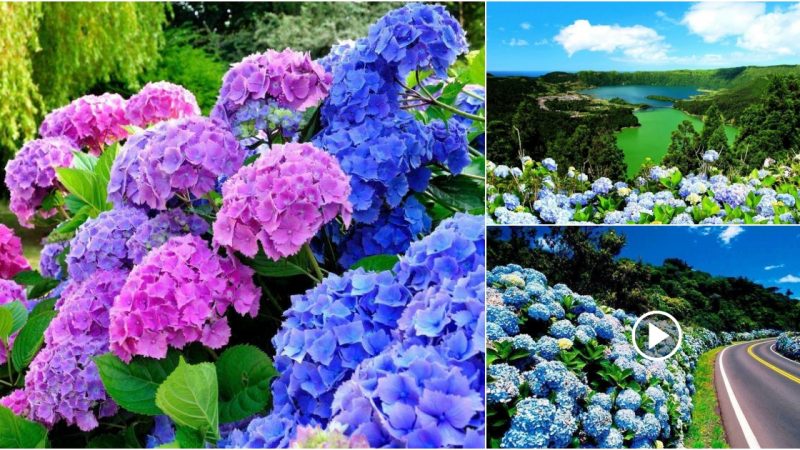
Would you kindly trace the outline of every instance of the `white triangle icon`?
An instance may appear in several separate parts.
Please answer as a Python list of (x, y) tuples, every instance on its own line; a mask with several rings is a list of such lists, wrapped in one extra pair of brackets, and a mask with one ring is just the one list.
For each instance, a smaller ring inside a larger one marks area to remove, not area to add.
[(652, 349), (660, 343), (669, 337), (669, 335), (651, 323), (648, 323), (648, 350)]

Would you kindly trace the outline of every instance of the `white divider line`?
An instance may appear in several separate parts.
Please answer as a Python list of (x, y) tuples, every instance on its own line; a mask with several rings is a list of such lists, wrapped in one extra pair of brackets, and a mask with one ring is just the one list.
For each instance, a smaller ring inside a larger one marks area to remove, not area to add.
[(749, 448), (754, 449), (759, 449), (760, 446), (734, 394), (727, 376), (725, 370), (723, 362), (725, 353), (729, 347), (725, 347), (720, 354), (720, 370), (727, 393), (735, 413), (737, 420), (744, 435)]

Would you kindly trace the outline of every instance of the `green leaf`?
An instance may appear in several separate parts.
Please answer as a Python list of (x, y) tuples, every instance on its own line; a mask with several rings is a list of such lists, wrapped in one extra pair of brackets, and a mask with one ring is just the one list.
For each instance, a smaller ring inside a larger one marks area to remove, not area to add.
[(126, 446), (125, 438), (119, 434), (102, 434), (94, 437), (87, 443), (86, 448), (125, 448)]
[(238, 345), (229, 348), (220, 356), (216, 363), (216, 368), (219, 385), (219, 410), (220, 422), (227, 423), (242, 420), (265, 409), (270, 399), (270, 382), (277, 374), (269, 357), (262, 351), (252, 345)]
[(56, 171), (58, 179), (70, 193), (74, 195), (86, 204), (99, 211), (103, 210), (99, 205), (101, 200), (96, 196), (95, 183), (95, 177), (93, 173), (83, 170), (72, 168), (57, 168)]
[(9, 312), (12, 318), (12, 323), (9, 335), (19, 331), (24, 326), (28, 319), (28, 311), (24, 304), (21, 301), (17, 300), (0, 306), (0, 310), (5, 310)]
[(36, 315), (32, 315), (25, 326), (21, 329), (15, 340), (11, 355), (11, 359), (16, 370), (20, 371), (27, 367), (41, 347), (44, 339), (44, 333), (50, 323), (57, 313), (56, 311), (48, 311)]
[(204, 448), (204, 438), (202, 433), (197, 430), (183, 426), (176, 426), (174, 447), (171, 448)]
[(72, 167), (79, 170), (84, 171), (92, 172), (97, 163), (97, 157), (88, 154), (81, 151), (73, 151), (73, 158)]
[(53, 311), (57, 300), (58, 299), (52, 298), (50, 299), (42, 300), (35, 305), (30, 314), (31, 318), (39, 314), (48, 312)]
[(25, 271), (15, 275), (15, 281), (19, 284), (30, 287), (28, 291), (28, 298), (39, 298), (53, 289), (60, 283), (58, 280), (44, 277), (37, 271)]
[(435, 198), (442, 203), (460, 211), (482, 214), (484, 207), (484, 184), (471, 178), (463, 176), (437, 176), (432, 179), (428, 188), (428, 192)]
[(240, 259), (260, 275), (268, 277), (273, 277), (277, 278), (308, 274), (306, 258), (301, 255), (292, 256), (275, 261), (268, 258), (261, 249), (259, 253), (253, 258), (244, 257)]
[(44, 426), (17, 416), (9, 409), (0, 405), (0, 448), (44, 448), (47, 443), (47, 432)]
[(177, 424), (202, 432), (206, 440), (215, 443), (219, 436), (219, 406), (218, 402), (219, 392), (216, 369), (212, 363), (189, 364), (181, 357), (177, 367), (158, 388), (156, 395), (156, 405)]
[(52, 232), (50, 236), (57, 235), (64, 235), (73, 233), (92, 216), (93, 207), (87, 205), (74, 214), (72, 218), (62, 223)]
[(73, 215), (77, 213), (84, 207), (88, 204), (73, 194), (69, 194), (64, 198), (64, 203), (68, 211)]
[(175, 369), (178, 365), (178, 353), (174, 351), (169, 351), (166, 358), (158, 360), (150, 358), (136, 357), (128, 365), (112, 353), (107, 353), (94, 358), (103, 384), (110, 396), (121, 406), (131, 412), (148, 415), (158, 415), (163, 414), (156, 404), (156, 393), (159, 387)]
[(37, 271), (31, 270), (27, 270), (18, 273), (12, 278), (16, 283), (25, 286), (31, 286), (41, 282), (45, 278)]
[(397, 262), (399, 261), (399, 257), (396, 255), (380, 254), (382, 255), (375, 255), (366, 257), (361, 259), (351, 266), (350, 269), (353, 270), (361, 268), (371, 272), (378, 272), (392, 270)]
[(4, 345), (5, 342), (7, 342), (8, 338), (12, 333), (13, 322), (14, 320), (11, 311), (4, 309), (0, 308), (0, 341), (0, 345)]

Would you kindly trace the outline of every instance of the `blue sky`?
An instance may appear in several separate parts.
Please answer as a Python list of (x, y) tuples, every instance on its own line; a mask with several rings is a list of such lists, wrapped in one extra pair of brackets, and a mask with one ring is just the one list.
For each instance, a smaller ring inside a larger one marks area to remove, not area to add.
[(680, 68), (712, 68), (754, 65), (799, 64), (800, 57), (800, 3), (789, 3), (653, 2), (610, 3), (606, 2), (541, 2), (537, 3), (489, 2), (487, 12), (487, 53), (489, 72), (507, 71), (648, 70), (666, 70)]
[(615, 231), (626, 236), (627, 243), (620, 256), (659, 265), (667, 258), (680, 258), (696, 269), (720, 276), (743, 276), (765, 286), (777, 286), (783, 291), (790, 288), (800, 299), (800, 227), (784, 226), (753, 226), (695, 227), (632, 226), (628, 227), (614, 227)]

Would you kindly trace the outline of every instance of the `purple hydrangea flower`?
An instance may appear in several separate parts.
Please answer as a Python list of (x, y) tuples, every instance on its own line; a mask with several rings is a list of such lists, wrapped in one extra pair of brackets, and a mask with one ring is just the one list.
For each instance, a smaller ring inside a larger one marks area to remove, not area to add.
[(14, 234), (13, 230), (0, 223), (0, 279), (8, 279), (12, 278), (19, 272), (31, 269), (29, 264), (23, 255), (21, 240)]
[(177, 195), (201, 197), (214, 189), (219, 176), (230, 176), (240, 168), (244, 158), (244, 154), (233, 135), (226, 129), (210, 119), (197, 116), (165, 121), (134, 135), (126, 141), (113, 165), (108, 190), (108, 199), (117, 204), (131, 203), (161, 210), (166, 209), (168, 201)]
[(232, 247), (245, 255), (253, 257), (257, 252), (259, 241), (267, 256), (274, 260), (295, 254), (327, 223), (340, 214), (346, 226), (349, 225), (352, 208), (349, 201), (350, 189), (347, 176), (343, 173), (335, 158), (309, 144), (274, 145), (270, 151), (256, 160), (254, 164), (243, 167), (222, 186), (223, 204), (214, 223), (214, 244)]
[(163, 81), (146, 84), (138, 93), (130, 97), (126, 104), (126, 118), (130, 124), (144, 128), (156, 123), (166, 120), (190, 116), (199, 116), (201, 112), (194, 95), (190, 91), (179, 85)]
[(462, 172), (470, 163), (467, 134), (469, 129), (457, 120), (451, 119), (446, 122), (437, 119), (430, 122), (430, 126), (433, 140), (433, 158), (438, 161), (442, 162), (445, 167), (453, 173), (457, 174)]
[(252, 282), (253, 271), (243, 265), (233, 256), (221, 257), (211, 251), (205, 241), (195, 235), (172, 238), (163, 245), (152, 251), (133, 270), (126, 281), (123, 291), (115, 301), (110, 313), (110, 349), (125, 361), (130, 361), (135, 354), (164, 359), (168, 346), (183, 348), (186, 344), (198, 341), (211, 348), (220, 348), (228, 342), (230, 330), (225, 314), (230, 305), (238, 314), (255, 316), (259, 310), (260, 290)]
[(106, 93), (101, 95), (87, 95), (79, 98), (67, 105), (51, 112), (44, 118), (39, 130), (42, 137), (65, 137), (77, 147), (82, 148), (86, 147), (92, 155), (98, 155), (102, 153), (104, 147), (125, 138), (128, 134), (123, 127), (129, 124), (125, 114), (126, 102), (119, 94)]
[(147, 220), (147, 215), (141, 210), (135, 208), (123, 207), (104, 212), (80, 226), (75, 236), (70, 242), (70, 248), (66, 260), (70, 279), (77, 281), (82, 281), (86, 279), (97, 270), (109, 270), (123, 268), (130, 269), (134, 263), (129, 255), (126, 243), (138, 228), (142, 226)]
[(109, 308), (123, 286), (128, 271), (115, 269), (110, 271), (96, 271), (84, 282), (71, 281), (57, 304), (58, 315), (53, 319), (44, 336), (45, 346), (33, 360), (25, 379), (25, 391), (30, 407), (29, 418), (51, 426), (62, 419), (69, 425), (75, 424), (84, 432), (98, 427), (98, 418), (113, 415), (118, 407), (108, 396), (101, 382), (97, 368), (92, 358), (108, 351)]
[(233, 119), (239, 109), (251, 103), (266, 103), (270, 100), (276, 100), (280, 107), (301, 111), (317, 104), (327, 96), (331, 81), (331, 75), (325, 72), (322, 66), (311, 60), (309, 53), (295, 52), (288, 48), (281, 52), (270, 50), (248, 56), (238, 63), (234, 64), (224, 77), (218, 101), (212, 112), (212, 116), (229, 124), (232, 128), (237, 125)]
[(63, 242), (46, 243), (41, 252), (39, 265), (41, 274), (46, 277), (58, 280), (62, 280), (66, 278), (61, 265), (59, 262), (59, 257), (69, 244), (69, 241), (61, 241)]
[(0, 398), (0, 405), (1, 405), (11, 410), (15, 415), (23, 417), (28, 416), (30, 409), (30, 405), (24, 389), (15, 389), (4, 397)]
[[(17, 217), (21, 225), (29, 228), (33, 228), (31, 221), (42, 202), (58, 185), (55, 168), (68, 167), (72, 164), (73, 152), (78, 150), (64, 137), (54, 137), (32, 140), (25, 144), (15, 156), (6, 166), (6, 177), (5, 182), (10, 194), (10, 201), (9, 208)], [(40, 211), (40, 215), (44, 218), (52, 217), (56, 212), (56, 208)]]
[(177, 208), (159, 213), (136, 229), (127, 242), (128, 256), (134, 264), (139, 264), (150, 251), (161, 246), (172, 237), (189, 234), (200, 236), (206, 233), (210, 228), (208, 223), (197, 215), (185, 213)]

